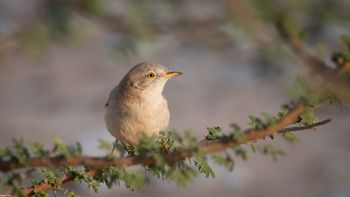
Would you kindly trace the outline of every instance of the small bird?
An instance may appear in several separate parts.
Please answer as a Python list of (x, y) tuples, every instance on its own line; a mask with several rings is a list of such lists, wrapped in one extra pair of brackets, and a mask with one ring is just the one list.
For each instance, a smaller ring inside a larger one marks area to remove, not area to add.
[(171, 78), (181, 75), (181, 72), (172, 72), (166, 67), (157, 63), (147, 62), (143, 62), (134, 66), (123, 78), (120, 82), (111, 92), (105, 106), (106, 107), (105, 120), (108, 131), (118, 140), (122, 141), (125, 144), (136, 145), (144, 135), (149, 136), (157, 135), (159, 132), (164, 130), (168, 127), (170, 115), (167, 102), (162, 93), (166, 82)]

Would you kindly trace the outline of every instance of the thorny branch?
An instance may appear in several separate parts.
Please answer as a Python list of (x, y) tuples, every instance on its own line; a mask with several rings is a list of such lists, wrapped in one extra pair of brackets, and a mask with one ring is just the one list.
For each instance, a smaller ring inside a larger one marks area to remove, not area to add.
[(350, 86), (340, 75), (350, 68), (350, 61), (345, 61), (338, 69), (334, 69), (329, 66), (323, 61), (318, 57), (308, 50), (303, 44), (300, 38), (296, 35), (288, 31), (285, 23), (287, 19), (285, 15), (280, 15), (276, 18), (275, 25), (278, 32), (282, 38), (294, 51), (305, 63), (308, 66), (312, 69), (313, 73), (317, 74), (323, 78), (325, 82), (324, 87), (329, 90), (339, 95), (341, 95), (348, 99), (350, 98)]
[[(306, 126), (296, 127), (292, 127), (286, 128), (289, 126), (300, 122), (300, 115), (307, 109), (307, 104), (303, 102), (299, 102), (289, 113), (284, 116), (274, 125), (260, 129), (249, 129), (244, 132), (244, 140), (238, 142), (235, 140), (234, 135), (231, 135), (229, 139), (225, 140), (205, 140), (200, 142), (201, 149), (204, 154), (208, 154), (222, 151), (228, 148), (233, 147), (252, 142), (279, 133), (283, 133), (308, 129), (329, 123), (331, 120), (326, 120)], [(97, 172), (97, 170), (112, 166), (123, 169), (130, 166), (139, 165), (150, 165), (155, 163), (156, 161), (152, 155), (141, 157), (133, 156), (129, 156), (112, 159), (109, 159), (105, 157), (91, 157), (85, 156), (70, 158), (66, 160), (63, 158), (56, 157), (52, 158), (34, 158), (29, 161), (29, 167), (47, 167), (70, 166), (85, 166), (89, 169), (88, 174), (94, 176)], [(183, 160), (192, 156), (194, 150), (190, 148), (181, 148), (171, 153), (163, 153), (162, 156), (167, 163), (172, 163)], [(25, 188), (21, 188), (26, 197), (31, 195), (35, 192), (48, 190), (57, 188), (57, 185), (54, 185), (42, 182), (37, 185)], [(0, 164), (0, 169), (3, 171), (7, 171), (26, 166), (23, 164), (19, 164), (15, 166), (11, 166), (10, 163), (4, 162)], [(74, 180), (74, 175), (68, 174), (63, 174), (58, 185), (58, 186)]]

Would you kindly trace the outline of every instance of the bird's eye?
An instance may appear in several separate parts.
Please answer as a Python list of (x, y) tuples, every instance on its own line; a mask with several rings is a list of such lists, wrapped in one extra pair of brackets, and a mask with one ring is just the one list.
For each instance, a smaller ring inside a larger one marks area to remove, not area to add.
[(150, 72), (146, 74), (146, 77), (150, 78), (154, 78), (155, 77), (155, 73), (154, 72)]

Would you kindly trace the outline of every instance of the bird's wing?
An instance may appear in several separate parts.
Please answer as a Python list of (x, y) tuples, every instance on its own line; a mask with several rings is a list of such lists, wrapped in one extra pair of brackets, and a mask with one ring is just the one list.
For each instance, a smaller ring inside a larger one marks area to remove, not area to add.
[(107, 101), (106, 100), (105, 107), (107, 107), (110, 103), (110, 101), (114, 99), (116, 95), (116, 92), (118, 88), (118, 86), (117, 86), (114, 88), (113, 89), (110, 94)]
[(109, 100), (107, 100), (105, 104), (105, 106), (106, 108), (109, 104)]

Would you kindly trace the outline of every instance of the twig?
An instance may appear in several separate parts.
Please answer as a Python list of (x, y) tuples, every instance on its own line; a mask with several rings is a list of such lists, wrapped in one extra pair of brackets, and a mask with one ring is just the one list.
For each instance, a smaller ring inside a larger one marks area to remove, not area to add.
[(345, 62), (339, 69), (334, 69), (329, 66), (323, 61), (318, 57), (307, 50), (298, 36), (291, 33), (287, 30), (285, 25), (286, 17), (282, 14), (276, 15), (275, 25), (279, 34), (294, 51), (305, 63), (308, 66), (317, 74), (321, 76), (326, 82), (324, 85), (325, 89), (331, 90), (331, 91), (343, 96), (347, 99), (350, 99), (350, 85), (340, 76), (349, 66), (349, 62)]
[(324, 125), (332, 121), (330, 120), (332, 119), (327, 119), (325, 120), (311, 124), (309, 125), (297, 127), (291, 127), (280, 130), (278, 133), (283, 133), (292, 132), (306, 130), (318, 127), (319, 126)]

